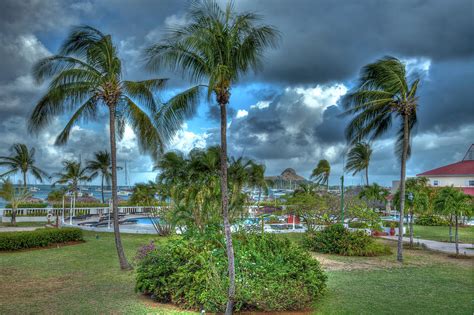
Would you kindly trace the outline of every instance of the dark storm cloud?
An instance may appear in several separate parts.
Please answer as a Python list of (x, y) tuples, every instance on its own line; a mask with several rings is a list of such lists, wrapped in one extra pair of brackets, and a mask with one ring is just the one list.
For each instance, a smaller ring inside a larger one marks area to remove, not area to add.
[[(220, 109), (218, 105), (214, 104), (209, 104), (207, 109), (206, 116), (209, 119), (215, 122), (221, 121), (220, 120)], [(228, 120), (235, 116), (235, 115), (237, 111), (233, 108), (228, 106), (227, 111), (227, 118)]]
[(471, 56), (474, 51), (474, 33), (473, 2), (469, 0), (446, 1), (442, 0), (388, 0), (384, 1), (312, 0), (285, 1), (281, 0), (271, 1), (248, 1), (238, 1), (237, 8), (244, 10), (255, 10), (264, 16), (264, 21), (277, 27), (283, 33), (280, 48), (267, 54), (264, 70), (260, 77), (265, 79), (290, 83), (321, 83), (334, 80), (344, 80), (356, 75), (360, 67), (373, 60), (387, 54), (410, 57), (415, 56), (425, 56), (438, 61)]

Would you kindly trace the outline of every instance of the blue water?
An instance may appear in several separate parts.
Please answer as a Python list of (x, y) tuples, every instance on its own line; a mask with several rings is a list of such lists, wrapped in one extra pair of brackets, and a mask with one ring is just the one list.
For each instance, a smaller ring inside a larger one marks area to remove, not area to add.
[(156, 222), (156, 223), (160, 223), (160, 222), (159, 218), (153, 218), (143, 217), (141, 218), (136, 218), (132, 219), (137, 221), (135, 222), (138, 224), (150, 225), (152, 224), (152, 220)]

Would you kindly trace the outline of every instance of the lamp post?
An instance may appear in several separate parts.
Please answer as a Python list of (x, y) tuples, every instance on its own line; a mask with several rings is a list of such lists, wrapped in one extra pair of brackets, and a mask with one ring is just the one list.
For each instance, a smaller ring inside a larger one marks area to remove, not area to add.
[(341, 179), (341, 222), (344, 226), (344, 175), (342, 175), (340, 179)]

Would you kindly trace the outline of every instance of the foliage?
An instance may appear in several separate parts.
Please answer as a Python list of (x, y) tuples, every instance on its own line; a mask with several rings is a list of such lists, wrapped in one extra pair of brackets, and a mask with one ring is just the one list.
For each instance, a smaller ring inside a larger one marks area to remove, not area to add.
[[(39, 203), (41, 202), (35, 203), (28, 203), (22, 202), (23, 203), (19, 203), (17, 206), (18, 209), (29, 208), (47, 208), (48, 206), (48, 204), (46, 203)], [(12, 208), (12, 204), (10, 203), (9, 203), (5, 205), (5, 208)]]
[(28, 147), (24, 144), (17, 143), (12, 145), (10, 149), (12, 152), (12, 156), (0, 156), (0, 167), (6, 167), (9, 169), (7, 171), (0, 175), (2, 177), (19, 172), (21, 172), (23, 176), (23, 184), (25, 188), (27, 184), (27, 172), (31, 172), (34, 177), (41, 182), (43, 182), (43, 178), (48, 178), (47, 173), (42, 170), (35, 165), (35, 148), (28, 149)]
[(54, 189), (49, 192), (47, 197), (46, 199), (50, 202), (57, 202), (62, 201), (62, 199), (65, 195), (66, 197), (67, 189), (68, 188), (62, 187), (58, 189)]
[[(234, 236), (237, 287), (235, 303), (235, 310), (252, 310), (273, 311), (305, 309), (320, 295), (325, 287), (326, 277), (317, 261), (301, 248), (287, 239), (271, 235), (238, 234)], [(136, 290), (150, 295), (156, 300), (162, 302), (171, 302), (187, 308), (204, 309), (208, 312), (219, 312), (224, 310), (226, 305), (227, 271), (227, 261), (223, 235), (207, 235), (197, 237), (176, 239), (162, 245), (158, 245), (156, 250), (149, 253), (140, 263), (137, 269), (137, 277)]]
[(473, 212), (473, 202), (470, 196), (465, 194), (460, 190), (456, 188), (452, 187), (444, 187), (440, 189), (434, 203), (434, 209), (436, 213), (444, 215), (465, 216), (470, 216)]
[[(222, 219), (220, 196), (220, 147), (211, 147), (206, 149), (193, 149), (186, 157), (180, 153), (168, 152), (157, 162), (155, 168), (161, 171), (157, 179), (160, 190), (161, 198), (171, 198), (172, 217), (175, 225), (184, 225), (189, 229), (196, 229), (201, 232), (208, 226), (220, 225)], [(231, 220), (242, 216), (247, 196), (241, 191), (244, 186), (254, 181), (252, 171), (256, 164), (250, 160), (230, 158), (228, 169), (228, 181), (229, 205)]]
[(14, 224), (16, 223), (16, 215), (18, 206), (22, 203), (26, 201), (31, 197), (31, 193), (27, 189), (25, 186), (21, 187), (15, 187), (9, 179), (5, 180), (4, 179), (0, 188), (0, 198), (2, 198), (9, 203), (12, 210), (10, 211), (11, 217), (11, 223)]
[(353, 172), (353, 176), (361, 171), (365, 170), (366, 181), (366, 185), (369, 185), (368, 171), (372, 150), (370, 144), (366, 142), (358, 142), (349, 150), (348, 155), (348, 160), (344, 170)]
[(72, 241), (82, 241), (83, 237), (82, 230), (75, 228), (52, 229), (46, 228), (48, 229), (38, 229), (33, 231), (9, 232), (0, 233), (0, 250), (7, 251), (48, 246), (54, 244), (64, 243)]
[(328, 188), (329, 186), (329, 180), (331, 169), (330, 165), (328, 161), (323, 159), (319, 161), (315, 169), (312, 170), (311, 176), (316, 182), (319, 185), (327, 185)]
[[(424, 177), (417, 177), (413, 178), (407, 178), (406, 183), (405, 196), (406, 194), (405, 202), (408, 209), (410, 215), (417, 214), (422, 214), (426, 213), (430, 211), (429, 206), (429, 199), (432, 195), (431, 193), (432, 187), (428, 185), (428, 179)], [(400, 206), (399, 202), (400, 198), (400, 192), (399, 190), (395, 193), (393, 201), (395, 206), (398, 207)]]
[(104, 194), (104, 181), (108, 185), (110, 185), (112, 177), (111, 163), (111, 159), (109, 151), (103, 150), (105, 151), (99, 151), (94, 153), (94, 160), (87, 161), (86, 169), (91, 173), (89, 178), (93, 179), (100, 175), (101, 177), (101, 191), (102, 203), (106, 202), (105, 201)]
[[(105, 203), (100, 203), (96, 202), (90, 203), (84, 203), (76, 202), (75, 204), (75, 208), (100, 208), (109, 207), (109, 204)], [(62, 203), (56, 203), (52, 205), (54, 209), (55, 208), (62, 208)], [(65, 208), (68, 209), (70, 208), (70, 204), (68, 200), (67, 199), (67, 203), (65, 200)]]
[(391, 253), (390, 248), (386, 246), (375, 243), (372, 237), (361, 231), (352, 232), (347, 229), (341, 224), (333, 224), (320, 231), (307, 233), (304, 242), (306, 247), (314, 251), (325, 253), (337, 254), (347, 256), (370, 256), (387, 255)]
[(399, 226), (399, 222), (397, 221), (383, 221), (382, 225), (385, 227), (396, 228), (400, 227)]
[(426, 215), (421, 215), (416, 218), (415, 220), (415, 224), (423, 226), (448, 226), (450, 222), (441, 216), (434, 214), (424, 214)]
[(53, 183), (53, 186), (57, 184), (68, 185), (68, 189), (77, 195), (79, 188), (80, 183), (85, 182), (91, 181), (91, 177), (87, 175), (88, 169), (82, 167), (82, 163), (70, 160), (65, 160), (62, 162), (63, 166), (63, 172), (57, 173), (54, 175), (59, 178)]
[(389, 190), (381, 186), (380, 187), (377, 183), (373, 183), (375, 184), (364, 186), (362, 189), (359, 194), (359, 198), (364, 200), (368, 203), (369, 207), (374, 208), (379, 207), (382, 203), (382, 205), (386, 203), (386, 199), (389, 194)]
[(147, 183), (137, 183), (133, 188), (132, 194), (128, 200), (128, 205), (136, 205), (151, 206), (158, 205), (159, 201), (155, 197), (159, 190), (157, 184), (151, 181)]

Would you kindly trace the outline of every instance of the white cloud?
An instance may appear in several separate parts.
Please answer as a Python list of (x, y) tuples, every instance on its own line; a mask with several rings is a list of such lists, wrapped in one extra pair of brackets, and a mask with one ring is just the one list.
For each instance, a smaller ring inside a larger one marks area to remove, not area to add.
[(321, 85), (317, 85), (313, 88), (287, 88), (286, 91), (294, 91), (298, 94), (303, 95), (304, 99), (304, 102), (308, 107), (325, 109), (331, 105), (335, 105), (341, 96), (347, 93), (348, 88), (344, 85), (339, 83), (337, 84)]
[(243, 109), (239, 109), (237, 112), (236, 117), (237, 119), (242, 118), (248, 116), (248, 111)]
[(183, 127), (177, 133), (173, 139), (170, 144), (170, 150), (177, 150), (186, 153), (195, 148), (205, 148), (207, 144), (206, 139), (210, 136), (206, 133), (199, 134), (188, 130), (188, 125), (184, 123)]
[(258, 110), (264, 109), (269, 107), (271, 102), (269, 101), (260, 101), (255, 104), (256, 105), (251, 105), (250, 108), (253, 109), (260, 109)]

